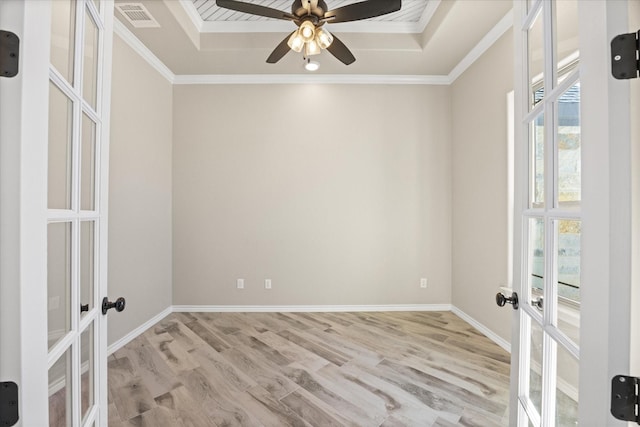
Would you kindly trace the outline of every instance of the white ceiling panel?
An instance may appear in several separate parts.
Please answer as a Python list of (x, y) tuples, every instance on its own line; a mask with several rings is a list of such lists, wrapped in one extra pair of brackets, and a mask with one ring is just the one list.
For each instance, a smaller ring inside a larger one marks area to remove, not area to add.
[[(252, 21), (277, 21), (270, 18), (261, 17), (218, 7), (215, 0), (192, 0), (195, 7), (203, 21), (208, 22), (218, 22), (222, 21), (231, 22), (235, 21), (239, 22)], [(427, 6), (428, 0), (404, 0), (402, 3), (402, 9), (396, 12), (378, 17), (369, 19), (369, 21), (415, 23), (419, 22)], [(289, 12), (292, 4), (292, 0), (245, 0), (245, 2), (268, 7)], [(327, 0), (326, 3), (330, 10), (362, 1), (363, 0)]]

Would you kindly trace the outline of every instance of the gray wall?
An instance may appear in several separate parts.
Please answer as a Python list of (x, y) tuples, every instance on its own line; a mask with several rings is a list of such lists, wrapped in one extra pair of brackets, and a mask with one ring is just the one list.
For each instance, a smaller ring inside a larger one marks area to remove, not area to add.
[(508, 272), (508, 232), (507, 111), (507, 93), (513, 90), (513, 51), (512, 31), (509, 30), (451, 86), (451, 98), (453, 117), (453, 186), (452, 190), (453, 200), (453, 258), (452, 301), (454, 305), (505, 339), (510, 342), (510, 328), (511, 310), (497, 308), (494, 297), (500, 286), (509, 283)]
[[(451, 286), (451, 121), (449, 88), (444, 86), (284, 85), (203, 86), (174, 86), (173, 219), (173, 302), (178, 305), (387, 304), (450, 303)], [(236, 290), (236, 278), (245, 278), (245, 290)], [(420, 277), (428, 278), (428, 289), (419, 289)], [(273, 290), (264, 290), (265, 278), (273, 279)]]
[(171, 215), (172, 205), (171, 159), (172, 151), (172, 85), (118, 37), (114, 35), (109, 198), (109, 255), (108, 287), (110, 299), (123, 295), (127, 300), (127, 308), (123, 313), (109, 315), (108, 342), (111, 344), (171, 305), (172, 247)]

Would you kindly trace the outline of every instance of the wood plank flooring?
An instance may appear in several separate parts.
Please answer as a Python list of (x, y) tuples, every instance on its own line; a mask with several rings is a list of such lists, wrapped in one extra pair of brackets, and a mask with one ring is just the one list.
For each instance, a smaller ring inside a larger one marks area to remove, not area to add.
[(414, 426), (469, 426), (488, 427), (508, 425), (509, 376), (510, 355), (451, 312), (387, 312), (383, 313), (174, 313), (109, 357), (109, 427), (298, 426), (352, 426), (381, 427)]

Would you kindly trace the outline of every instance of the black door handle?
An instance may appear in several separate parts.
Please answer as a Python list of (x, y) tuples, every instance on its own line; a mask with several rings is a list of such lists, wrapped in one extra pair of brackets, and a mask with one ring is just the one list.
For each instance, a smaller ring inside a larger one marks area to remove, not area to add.
[(502, 307), (507, 303), (512, 304), (514, 310), (519, 308), (519, 304), (518, 297), (517, 293), (515, 292), (512, 293), (511, 297), (507, 297), (502, 293), (500, 292), (496, 294), (496, 302), (498, 306)]
[(106, 315), (108, 310), (112, 308), (115, 308), (117, 312), (121, 312), (125, 309), (126, 303), (125, 299), (123, 297), (119, 297), (115, 302), (110, 302), (107, 297), (104, 297), (102, 303), (102, 315)]

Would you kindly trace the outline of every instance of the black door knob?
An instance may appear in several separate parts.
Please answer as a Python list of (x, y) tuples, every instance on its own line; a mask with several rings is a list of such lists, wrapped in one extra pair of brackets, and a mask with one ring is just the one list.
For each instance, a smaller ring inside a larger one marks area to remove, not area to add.
[(500, 292), (496, 294), (496, 302), (498, 306), (502, 307), (507, 303), (512, 304), (513, 308), (514, 309), (518, 309), (519, 305), (517, 292), (512, 293), (511, 297), (507, 297), (502, 293)]
[(125, 299), (123, 297), (119, 297), (115, 302), (110, 302), (107, 297), (104, 297), (102, 303), (102, 311), (103, 315), (106, 315), (108, 310), (112, 308), (115, 308), (117, 312), (121, 312), (125, 309), (126, 303)]

